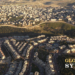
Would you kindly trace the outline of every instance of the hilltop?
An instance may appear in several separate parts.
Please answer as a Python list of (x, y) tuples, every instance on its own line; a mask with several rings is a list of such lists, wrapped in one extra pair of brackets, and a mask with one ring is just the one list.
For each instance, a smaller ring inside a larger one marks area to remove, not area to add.
[(39, 27), (35, 27), (31, 29), (21, 28), (7, 27), (8, 26), (2, 27), (0, 27), (0, 35), (3, 36), (7, 35), (7, 36), (11, 35), (15, 35), (24, 34), (22, 35), (29, 34), (31, 35), (36, 34), (34, 35), (39, 34), (52, 35), (66, 35), (70, 37), (74, 37), (75, 39), (75, 26), (73, 26), (67, 23), (61, 22), (53, 22), (55, 23), (50, 22), (49, 23), (45, 23), (40, 25)]

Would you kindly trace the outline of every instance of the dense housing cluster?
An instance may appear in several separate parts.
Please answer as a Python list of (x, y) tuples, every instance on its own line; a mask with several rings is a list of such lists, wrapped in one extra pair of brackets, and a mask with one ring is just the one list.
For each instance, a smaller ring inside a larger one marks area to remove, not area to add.
[(12, 46), (7, 39), (4, 43), (4, 44), (12, 55), (14, 57), (12, 58), (19, 59), (20, 57), (20, 56)]
[(47, 56), (47, 64), (45, 69), (46, 73), (46, 75), (51, 75), (55, 74), (54, 66), (52, 60), (52, 55), (51, 54)]
[[(60, 54), (61, 56), (62, 52), (64, 55), (64, 53), (69, 54), (75, 53), (75, 44), (71, 44), (69, 43), (75, 42), (75, 39), (69, 37), (65, 35), (57, 36), (52, 36), (48, 37), (50, 36), (46, 37), (45, 35), (38, 35), (40, 36), (30, 38), (29, 36), (20, 36), (6, 37), (0, 38), (0, 44), (1, 42), (0, 49), (0, 64), (8, 64), (9, 66), (8, 70), (3, 74), (6, 75), (54, 75), (59, 73), (55, 71), (59, 71), (54, 67), (56, 67), (55, 64), (56, 64), (55, 61), (56, 53), (57, 55)], [(46, 61), (43, 61), (40, 57), (39, 59), (39, 54), (38, 50), (39, 48), (43, 48), (44, 51), (48, 52), (47, 56), (46, 54)], [(31, 71), (33, 66), (32, 63), (36, 65), (39, 69), (39, 70), (38, 72), (35, 68), (35, 73)], [(64, 42), (65, 40), (68, 45), (60, 45), (60, 42)]]
[(25, 26), (34, 25), (40, 23), (42, 21), (43, 22), (48, 21), (52, 21), (52, 22), (56, 21), (60, 21), (65, 20), (65, 21), (74, 25), (75, 25), (74, 19), (75, 20), (74, 18), (75, 14), (74, 15), (75, 11), (75, 6), (74, 5), (69, 8), (65, 7), (44, 7), (36, 6), (22, 5), (6, 5), (4, 6), (0, 6), (0, 24), (7, 24), (18, 25)]

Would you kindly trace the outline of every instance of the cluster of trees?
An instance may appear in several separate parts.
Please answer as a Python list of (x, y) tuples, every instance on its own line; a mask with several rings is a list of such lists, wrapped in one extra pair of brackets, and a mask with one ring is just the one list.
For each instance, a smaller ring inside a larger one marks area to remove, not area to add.
[(31, 72), (35, 73), (35, 71), (36, 71), (40, 72), (38, 67), (36, 65), (32, 63), (32, 68)]
[[(13, 17), (13, 16), (6, 16), (7, 20), (8, 18), (9, 20), (9, 21), (13, 22), (14, 21), (19, 20), (23, 18), (23, 16)], [(11, 17), (10, 20), (9, 17), (10, 17)]]
[(4, 73), (4, 71), (5, 73), (8, 67), (8, 65), (6, 64), (1, 64), (0, 67), (0, 75), (3, 75)]
[(46, 62), (46, 58), (49, 53), (48, 50), (44, 49), (46, 48), (39, 47), (38, 50), (38, 55), (39, 59), (44, 60), (42, 61)]
[[(19, 20), (23, 18), (23, 16), (19, 16), (17, 17), (13, 17), (8, 21), (12, 21), (10, 22), (14, 21)], [(9, 18), (8, 16), (7, 18)]]

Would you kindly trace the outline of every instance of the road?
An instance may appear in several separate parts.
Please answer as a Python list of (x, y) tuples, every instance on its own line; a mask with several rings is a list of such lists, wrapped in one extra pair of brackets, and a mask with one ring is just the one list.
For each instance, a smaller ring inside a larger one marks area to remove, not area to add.
[(32, 60), (34, 56), (34, 49), (32, 49), (30, 53), (29, 61), (29, 65), (27, 73), (27, 75), (30, 75), (31, 70), (32, 66), (31, 67), (32, 63)]
[(56, 71), (56, 75), (62, 75), (59, 73), (60, 69), (58, 63), (57, 65), (57, 60), (58, 54), (56, 52), (53, 56), (53, 60), (54, 68)]
[(60, 50), (59, 53), (54, 53), (53, 58), (54, 68), (56, 71), (56, 75), (61, 75), (60, 72), (60, 68), (57, 62), (58, 62), (57, 59), (59, 56), (60, 55), (61, 55), (64, 50)]

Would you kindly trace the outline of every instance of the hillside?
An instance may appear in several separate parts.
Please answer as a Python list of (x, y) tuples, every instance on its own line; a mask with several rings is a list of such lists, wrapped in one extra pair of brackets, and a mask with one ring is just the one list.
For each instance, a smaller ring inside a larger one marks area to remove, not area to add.
[(0, 35), (4, 36), (7, 35), (13, 35), (18, 34), (16, 35), (20, 34), (24, 34), (22, 35), (28, 34), (32, 34), (30, 35), (36, 34), (34, 35), (39, 34), (45, 34), (50, 36), (51, 35), (63, 35), (61, 34), (66, 35), (70, 37), (74, 37), (75, 39), (75, 26), (73, 26), (69, 24), (61, 22), (57, 22), (53, 23), (52, 22), (50, 23), (46, 23), (42, 24), (38, 27), (36, 27), (33, 29), (27, 29), (23, 28), (25, 29), (21, 28), (23, 29), (19, 28), (7, 27), (0, 27)]
[(56, 22), (52, 23), (53, 22), (49, 23), (45, 23), (40, 25), (40, 28), (37, 29), (36, 27), (34, 31), (40, 33), (48, 34), (55, 35), (59, 35), (63, 34), (64, 35), (68, 35), (70, 37), (75, 37), (75, 26), (73, 26), (69, 24), (61, 22)]

